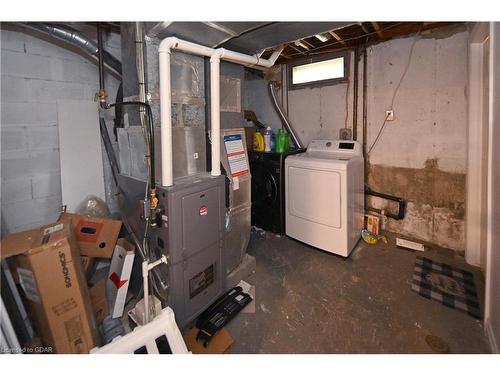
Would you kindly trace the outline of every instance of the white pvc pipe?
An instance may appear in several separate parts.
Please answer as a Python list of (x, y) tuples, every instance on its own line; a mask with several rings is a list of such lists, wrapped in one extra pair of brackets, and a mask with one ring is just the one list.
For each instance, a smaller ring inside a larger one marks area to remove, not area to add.
[(162, 173), (162, 186), (173, 186), (173, 169), (172, 136), (171, 109), (171, 73), (170, 58), (171, 56), (170, 49), (159, 52), (159, 70), (160, 92), (160, 98), (161, 142), (161, 157), (162, 163), (161, 167)]
[(267, 68), (272, 67), (284, 48), (277, 49), (269, 59), (261, 59), (257, 56), (251, 56), (220, 48), (216, 50), (211, 48), (182, 40), (175, 37), (168, 37), (159, 44), (159, 61), (161, 132), (162, 186), (173, 186), (172, 134), (171, 109), (171, 78), (170, 59), (171, 49), (175, 49), (192, 54), (210, 57), (211, 87), (211, 131), (212, 177), (221, 175), (220, 166), (220, 59), (250, 67)]

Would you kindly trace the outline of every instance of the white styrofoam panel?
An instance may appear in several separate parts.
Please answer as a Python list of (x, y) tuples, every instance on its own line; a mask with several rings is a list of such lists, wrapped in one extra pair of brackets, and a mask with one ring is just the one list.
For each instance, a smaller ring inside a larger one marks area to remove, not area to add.
[(87, 195), (92, 194), (104, 200), (105, 196), (101, 143), (97, 102), (77, 100), (60, 100), (57, 102), (58, 114), (60, 158), (61, 172), (61, 179), (62, 201), (69, 211), (74, 211), (76, 207)]

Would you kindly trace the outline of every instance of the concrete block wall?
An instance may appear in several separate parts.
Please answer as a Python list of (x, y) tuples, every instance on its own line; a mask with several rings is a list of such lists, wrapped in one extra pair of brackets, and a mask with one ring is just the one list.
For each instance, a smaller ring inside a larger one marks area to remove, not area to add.
[[(92, 100), (98, 88), (98, 69), (96, 64), (73, 48), (68, 49), (60, 42), (52, 43), (43, 35), (3, 22), (1, 32), (1, 191), (2, 233), (21, 231), (52, 222), (57, 219), (61, 204), (61, 191), (57, 110), (57, 100), (62, 99), (81, 99)], [(109, 33), (106, 38), (106, 49), (120, 59), (120, 36)], [(120, 81), (108, 74), (106, 80), (107, 88), (112, 99), (115, 95)], [(92, 33), (88, 28), (83, 27), (82, 31)]]

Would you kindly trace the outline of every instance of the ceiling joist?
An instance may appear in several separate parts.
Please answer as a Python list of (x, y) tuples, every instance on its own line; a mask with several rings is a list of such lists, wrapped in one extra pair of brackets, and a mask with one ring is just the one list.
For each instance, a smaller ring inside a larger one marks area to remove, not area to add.
[(380, 39), (384, 39), (384, 35), (378, 23), (379, 22), (372, 21), (374, 22), (371, 22), (372, 25), (377, 34)]
[(328, 40), (323, 42), (314, 36), (304, 39), (304, 38), (297, 41), (306, 42), (307, 49), (302, 46), (297, 46), (292, 42), (287, 43), (283, 55), (278, 59), (278, 63), (283, 62), (286, 58), (286, 62), (296, 59), (304, 58), (306, 56), (310, 57), (318, 55), (351, 49), (360, 45), (368, 45), (389, 40), (393, 38), (401, 37), (422, 31), (434, 29), (447, 26), (456, 26), (465, 23), (461, 22), (377, 22), (359, 22), (351, 24), (340, 29), (325, 31), (322, 35), (328, 36)]
[(329, 34), (335, 39), (343, 45), (345, 46), (347, 45), (345, 41), (336, 33), (333, 31), (329, 31)]

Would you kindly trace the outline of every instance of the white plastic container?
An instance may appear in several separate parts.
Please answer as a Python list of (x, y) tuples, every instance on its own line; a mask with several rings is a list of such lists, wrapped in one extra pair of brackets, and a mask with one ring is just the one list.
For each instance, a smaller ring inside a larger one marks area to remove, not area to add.
[(187, 348), (181, 333), (176, 323), (174, 312), (169, 306), (162, 310), (160, 314), (147, 324), (143, 326), (138, 326), (131, 332), (124, 336), (119, 336), (113, 339), (111, 343), (99, 348), (93, 348), (89, 354), (132, 354), (136, 353), (159, 354), (158, 340), (164, 336), (168, 342), (172, 354), (186, 354), (190, 353)]
[(269, 125), (264, 132), (263, 134), (264, 136), (265, 150), (263, 151), (267, 152), (271, 152), (272, 150), (271, 145), (272, 129)]

